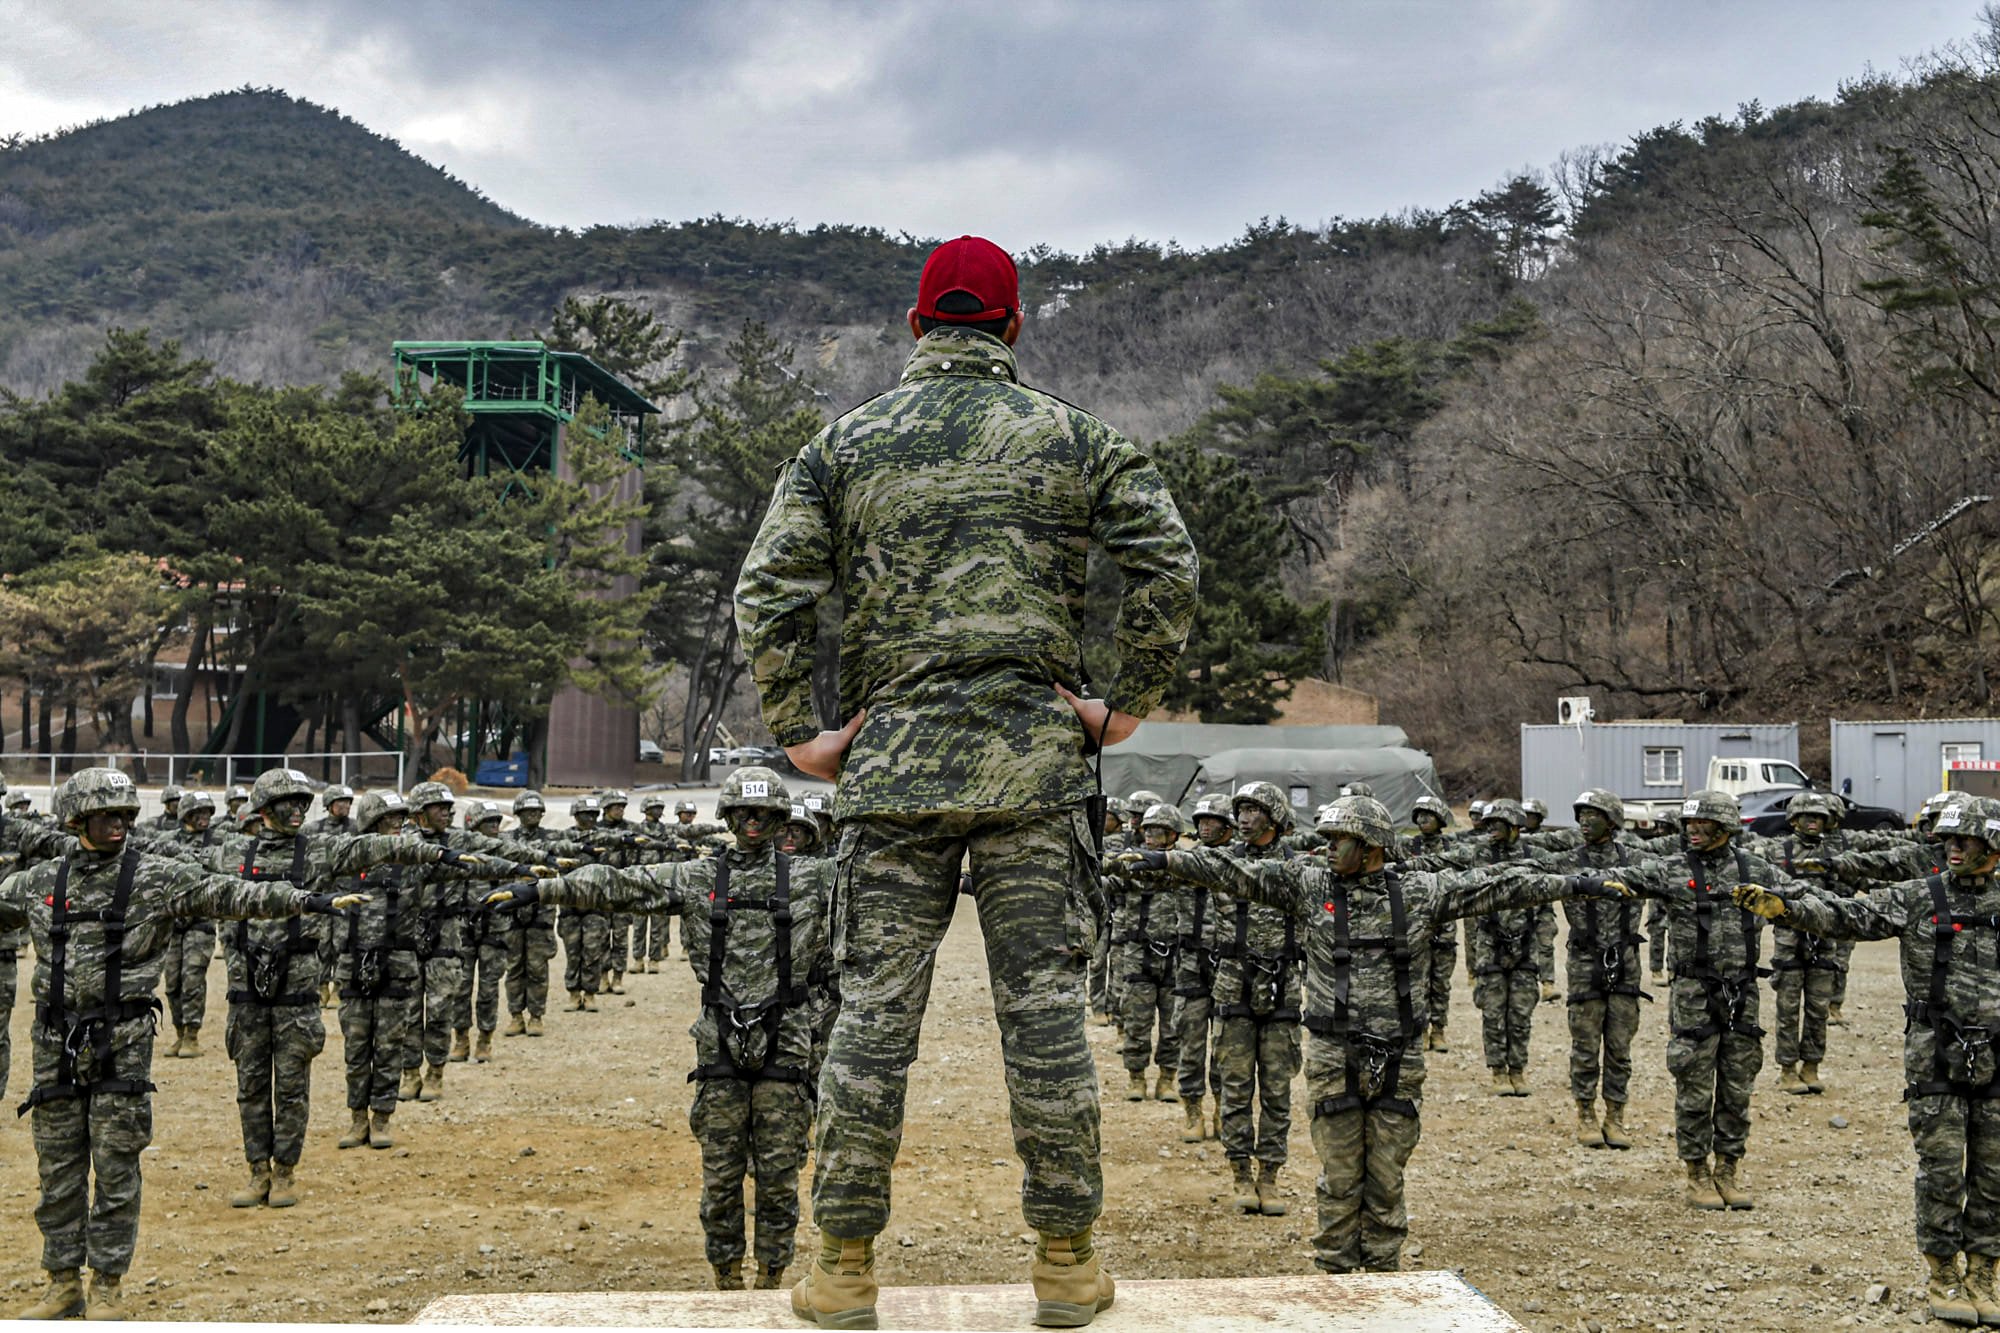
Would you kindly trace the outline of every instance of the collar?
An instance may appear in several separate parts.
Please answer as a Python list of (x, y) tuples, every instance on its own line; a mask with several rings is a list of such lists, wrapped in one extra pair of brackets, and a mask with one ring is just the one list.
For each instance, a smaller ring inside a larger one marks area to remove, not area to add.
[(901, 376), (901, 383), (946, 376), (958, 376), (1018, 383), (1018, 372), (1013, 350), (997, 337), (967, 328), (940, 326), (919, 339)]

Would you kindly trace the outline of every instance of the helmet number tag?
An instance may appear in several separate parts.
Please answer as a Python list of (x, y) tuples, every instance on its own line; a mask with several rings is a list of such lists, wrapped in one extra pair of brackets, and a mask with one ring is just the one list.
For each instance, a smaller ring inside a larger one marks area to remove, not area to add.
[(1699, 814), (1700, 802), (1696, 800), (1687, 800), (1683, 802), (1682, 813), (1683, 818), (1694, 818)]
[(742, 795), (749, 798), (761, 798), (770, 796), (769, 782), (762, 780), (747, 780), (742, 783)]

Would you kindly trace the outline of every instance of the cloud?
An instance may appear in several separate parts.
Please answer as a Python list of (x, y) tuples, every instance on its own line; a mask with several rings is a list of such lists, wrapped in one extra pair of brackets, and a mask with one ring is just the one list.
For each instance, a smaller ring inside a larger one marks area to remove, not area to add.
[(1214, 245), (1265, 214), (1305, 221), (1449, 204), (1576, 144), (1623, 139), (1667, 121), (1833, 93), (1840, 80), (1970, 33), (1974, 17), (1956, 6), (1839, 0), (1651, 0), (1610, 6), (1575, 0), (1242, 0), (1238, 3), (1025, 0), (984, 6), (833, 0), (591, 4), (242, 0), (163, 6), (140, 0), (29, 0), (0, 51), (0, 129), (37, 131), (243, 84), (274, 85), (347, 113), (540, 222), (573, 226), (707, 215), (860, 223), (931, 236), (985, 228), (1019, 246), (1045, 240), (1072, 249), (1132, 235)]

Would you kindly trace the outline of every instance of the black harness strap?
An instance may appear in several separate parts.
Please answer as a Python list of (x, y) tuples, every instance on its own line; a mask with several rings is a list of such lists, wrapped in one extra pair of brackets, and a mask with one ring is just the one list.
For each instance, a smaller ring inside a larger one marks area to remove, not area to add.
[(1930, 1081), (1909, 1084), (1903, 1098), (1946, 1095), (1981, 1100), (2000, 1099), (2000, 1073), (1978, 1084), (1953, 1077), (1951, 1054), (1955, 1049), (1968, 1070), (1991, 1044), (1992, 1036), (1985, 1026), (1961, 1023), (1953, 1013), (1948, 1000), (1948, 980), (1955, 938), (1968, 926), (2000, 930), (2000, 918), (1992, 914), (1961, 914), (1950, 911), (1944, 876), (1935, 872), (1926, 880), (1933, 907), (1933, 961), (1926, 1000), (1905, 1005), (1908, 1026), (1926, 1028), (1933, 1032), (1933, 1076)]
[[(1349, 886), (1346, 880), (1335, 878), (1333, 900), (1325, 905), (1334, 918), (1334, 1010), (1331, 1016), (1308, 1012), (1303, 1025), (1316, 1036), (1345, 1044), (1345, 1090), (1339, 1095), (1321, 1100), (1314, 1106), (1314, 1116), (1337, 1114), (1355, 1109), (1384, 1111), (1414, 1118), (1419, 1114), (1413, 1099), (1388, 1094), (1398, 1088), (1404, 1052), (1420, 1030), (1415, 1015), (1406, 905), (1397, 874), (1392, 868), (1385, 872), (1391, 934), (1386, 938), (1352, 937)], [(1397, 1033), (1393, 1036), (1382, 1036), (1354, 1029), (1350, 1004), (1354, 950), (1388, 951), (1392, 962), (1397, 1008)]]
[[(1812, 971), (1843, 972), (1847, 970), (1840, 958), (1840, 953), (1834, 942), (1808, 932), (1793, 930), (1781, 923), (1774, 923), (1774, 929), (1793, 945), (1790, 957), (1779, 957), (1775, 948), (1770, 968), (1774, 974), (1798, 971)], [(1795, 838), (1787, 837), (1783, 844), (1783, 867), (1788, 874), (1794, 874)]]
[[(714, 854), (715, 878), (710, 897), (709, 966), (702, 993), (702, 1006), (714, 1014), (723, 1059), (697, 1068), (688, 1076), (688, 1081), (726, 1078), (749, 1082), (768, 1080), (800, 1083), (812, 1089), (805, 1068), (771, 1063), (778, 1049), (781, 1027), (787, 1010), (808, 1000), (809, 989), (793, 985), (789, 856), (775, 852), (776, 891), (768, 899), (733, 899), (729, 893), (730, 869), (725, 849)], [(738, 910), (762, 910), (770, 913), (775, 935), (776, 988), (769, 999), (755, 1006), (742, 1005), (722, 981), (731, 916)], [(731, 1048), (730, 1035), (761, 1028), (765, 1038), (762, 1056), (753, 1066), (739, 1063)]]
[[(130, 997), (121, 995), (123, 981), (122, 952), (128, 912), (139, 861), (138, 848), (129, 847), (122, 858), (111, 907), (97, 911), (71, 912), (67, 894), (72, 859), (66, 856), (60, 864), (51, 896), (49, 999), (38, 1007), (37, 1017), (44, 1030), (60, 1034), (62, 1045), (55, 1083), (35, 1086), (21, 1105), (17, 1115), (49, 1101), (90, 1098), (101, 1093), (144, 1095), (155, 1091), (152, 1082), (116, 1076), (114, 1032), (120, 1023), (145, 1016), (156, 1024), (161, 1005), (156, 996)], [(66, 995), (69, 945), (76, 923), (100, 923), (105, 963), (104, 998), (98, 1006), (85, 1010), (72, 1009)], [(79, 1076), (79, 1055), (88, 1050), (94, 1075), (87, 1079)]]
[[(382, 944), (364, 948), (360, 941), (361, 911), (349, 913), (342, 953), (350, 959), (349, 981), (338, 990), (341, 999), (391, 998), (395, 999), (411, 998), (409, 987), (388, 986), (389, 956), (394, 953), (414, 953), (414, 943), (403, 931), (401, 916), (401, 866), (390, 866), (384, 882), (375, 886), (384, 896), (384, 934)], [(363, 872), (357, 877), (365, 886), (369, 873)]]
[[(230, 988), (226, 998), (230, 1004), (255, 1004), (265, 1007), (318, 1006), (318, 990), (284, 993), (281, 988), (290, 978), (292, 957), (319, 951), (317, 942), (304, 936), (302, 917), (296, 915), (288, 919), (284, 943), (276, 950), (255, 949), (250, 940), (248, 920), (237, 921), (232, 944), (243, 960), (248, 988)], [(245, 879), (255, 882), (288, 882), (296, 888), (303, 888), (307, 880), (305, 834), (295, 835), (290, 869), (278, 873), (256, 866), (257, 847), (253, 842), (239, 871)]]
[[(1597, 947), (1587, 970), (1588, 985), (1568, 993), (1567, 1002), (1573, 1004), (1607, 999), (1613, 995), (1625, 995), (1649, 1000), (1653, 998), (1641, 989), (1626, 967), (1626, 952), (1629, 947), (1635, 954), (1640, 941), (1636, 906), (1589, 898), (1579, 901), (1584, 921), (1582, 930), (1571, 934), (1571, 949), (1576, 950), (1579, 934), (1585, 943)], [(1629, 864), (1624, 846), (1614, 842), (1615, 865), (1621, 868)], [(1608, 910), (1613, 938), (1606, 940), (1602, 934), (1605, 924), (1599, 914)]]
[[(1731, 905), (1726, 895), (1718, 896), (1709, 887), (1706, 871), (1698, 855), (1690, 852), (1688, 858), (1691, 876), (1688, 883), (1695, 897), (1696, 944), (1692, 963), (1684, 968), (1676, 964), (1675, 976), (1695, 979), (1703, 984), (1707, 1013), (1705, 1022), (1689, 1028), (1673, 1027), (1673, 1036), (1702, 1041), (1727, 1030), (1760, 1041), (1765, 1032), (1745, 1015), (1759, 977), (1771, 975), (1769, 970), (1758, 966), (1761, 918), (1738, 907), (1745, 944), (1745, 962), (1742, 970), (1726, 977), (1715, 967), (1711, 949), (1712, 918), (1719, 905)], [(1751, 882), (1746, 854), (1739, 848), (1734, 849), (1740, 883)]]

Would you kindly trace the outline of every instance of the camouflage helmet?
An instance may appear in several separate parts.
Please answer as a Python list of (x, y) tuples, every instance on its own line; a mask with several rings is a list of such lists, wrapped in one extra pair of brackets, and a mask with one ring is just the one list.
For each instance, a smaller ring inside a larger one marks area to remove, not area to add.
[(1499, 798), (1487, 803), (1478, 818), (1481, 824), (1497, 820), (1517, 829), (1524, 828), (1526, 821), (1525, 813), (1519, 802), (1511, 798)]
[(213, 814), (216, 808), (216, 802), (212, 794), (198, 789), (183, 790), (176, 811), (176, 817), (184, 822), (193, 815), (204, 810)]
[(242, 814), (261, 813), (275, 802), (290, 798), (304, 798), (309, 804), (314, 795), (310, 780), (300, 771), (287, 768), (270, 768), (259, 774), (249, 791), (249, 802)]
[(624, 791), (619, 789), (605, 789), (597, 794), (603, 808), (608, 809), (614, 806), (628, 806), (630, 803), (628, 794)]
[(758, 810), (790, 816), (791, 797), (779, 774), (766, 767), (753, 765), (734, 770), (724, 781), (717, 803), (718, 814), (724, 817), (733, 810)]
[(351, 787), (340, 783), (333, 783), (324, 788), (320, 794), (320, 799), (322, 806), (329, 809), (337, 800), (353, 800), (355, 795)]
[(512, 810), (517, 816), (526, 811), (546, 811), (546, 805), (540, 793), (529, 788), (518, 794), (512, 803)]
[(31, 806), (33, 802), (26, 792), (17, 791), (8, 795), (6, 799), (6, 808), (15, 809)]
[(1490, 803), (1482, 800), (1474, 799), (1468, 803), (1468, 820), (1475, 825), (1482, 819)]
[(1581, 792), (1572, 802), (1572, 812), (1579, 812), (1585, 809), (1595, 810), (1605, 816), (1613, 828), (1622, 829), (1626, 824), (1626, 816), (1623, 801), (1618, 795), (1602, 788), (1589, 788)]
[(1371, 785), (1364, 781), (1355, 780), (1345, 783), (1340, 787), (1339, 795), (1343, 797), (1352, 796), (1361, 796), (1373, 798), (1376, 794)]
[(230, 803), (249, 800), (250, 795), (250, 788), (240, 783), (228, 787), (224, 795), (224, 803)]
[(1189, 821), (1176, 806), (1163, 801), (1154, 803), (1143, 812), (1140, 823), (1142, 831), (1150, 826), (1168, 829), (1178, 837), (1190, 831)]
[(595, 818), (601, 814), (601, 802), (596, 796), (590, 795), (576, 797), (571, 803), (570, 810), (572, 818), (581, 815), (588, 815)]
[(1368, 796), (1343, 796), (1334, 801), (1318, 824), (1318, 831), (1330, 840), (1340, 836), (1354, 836), (1370, 847), (1387, 850), (1395, 845), (1396, 837), (1393, 820), (1388, 810), (1380, 801)]
[[(177, 803), (185, 794), (181, 787), (171, 782), (162, 787), (160, 796), (163, 806)], [(5, 792), (4, 783), (0, 781), (0, 794)]]
[(1142, 817), (1145, 811), (1164, 800), (1163, 796), (1149, 790), (1143, 789), (1132, 792), (1125, 800), (1126, 815)]
[(806, 831), (808, 837), (799, 843), (793, 855), (808, 854), (818, 849), (822, 841), (821, 828), (814, 811), (802, 801), (793, 801), (790, 806), (790, 812), (787, 818), (787, 827), (797, 827)]
[(1448, 804), (1437, 796), (1427, 793), (1416, 799), (1413, 804), (1412, 815), (1419, 813), (1429, 813), (1438, 819), (1441, 828), (1449, 828), (1453, 826), (1454, 816)]
[(640, 806), (642, 812), (663, 811), (667, 803), (663, 795), (656, 792), (648, 794), (641, 799)]
[(674, 804), (674, 812), (677, 816), (681, 814), (698, 814), (698, 807), (694, 801), (687, 799), (682, 799)]
[(1679, 813), (1681, 821), (1708, 820), (1733, 830), (1741, 825), (1741, 811), (1739, 802), (1729, 793), (1712, 789), (1706, 789), (1694, 793), (1682, 801)]
[(371, 832), (383, 818), (392, 814), (407, 815), (410, 809), (409, 804), (399, 792), (392, 791), (371, 791), (360, 797), (356, 804), (354, 817), (357, 830), (363, 833)]
[(491, 822), (497, 822), (503, 819), (506, 812), (504, 807), (499, 803), (491, 800), (481, 800), (474, 803), (473, 808), (467, 811), (467, 827), (476, 827)]
[(425, 781), (412, 788), (407, 797), (408, 806), (413, 813), (435, 805), (457, 806), (457, 796), (447, 784), (437, 781)]
[(832, 802), (827, 793), (819, 791), (805, 793), (803, 803), (813, 815), (819, 826), (823, 842), (830, 838), (834, 825), (832, 810)]
[(1928, 821), (1934, 821), (1947, 802), (1958, 793), (1948, 789), (1934, 794), (1924, 800), (1912, 822), (1921, 827), (1929, 827)]
[(65, 781), (57, 793), (55, 808), (59, 821), (67, 828), (80, 828), (88, 815), (99, 813), (122, 813), (135, 818), (141, 808), (138, 792), (130, 776), (119, 770), (106, 767), (91, 767), (80, 770)]
[(1227, 821), (1233, 821), (1233, 812), (1230, 798), (1222, 793), (1212, 793), (1199, 798), (1190, 813), (1191, 820), (1198, 820), (1205, 817), (1217, 818)]
[(1536, 798), (1530, 798), (1521, 802), (1524, 817), (1538, 815), (1546, 819), (1549, 812), (1547, 804)]
[(1976, 837), (1982, 840), (1990, 851), (2000, 849), (2000, 802), (1990, 798), (1954, 793), (1962, 798), (1946, 803), (1938, 812), (1935, 831), (1944, 836)]
[(1290, 806), (1284, 794), (1274, 783), (1259, 780), (1248, 783), (1237, 790), (1231, 798), (1232, 813), (1240, 805), (1247, 803), (1263, 811), (1274, 825), (1284, 826), (1291, 820)]
[(1837, 826), (1840, 818), (1831, 798), (1825, 793), (1808, 790), (1799, 793), (1791, 798), (1785, 809), (1785, 818), (1788, 825), (1795, 819), (1810, 815), (1819, 815), (1825, 819), (1829, 827)]

